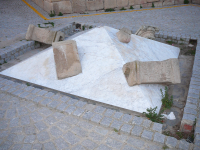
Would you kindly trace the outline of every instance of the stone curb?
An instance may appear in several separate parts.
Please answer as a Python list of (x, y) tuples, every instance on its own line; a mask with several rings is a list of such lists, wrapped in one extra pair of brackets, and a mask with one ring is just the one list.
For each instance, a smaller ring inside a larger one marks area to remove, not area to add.
[[(6, 63), (11, 60), (12, 60), (21, 55), (27, 52), (40, 47), (40, 43), (35, 41), (31, 41), (23, 40), (21, 41), (20, 41), (4, 48), (0, 49), (0, 64), (2, 64)], [(76, 23), (72, 23), (62, 26), (57, 27), (50, 29), (53, 31), (60, 31), (64, 32), (66, 36), (70, 36), (74, 31), (76, 28)], [(83, 24), (81, 26), (82, 29), (82, 26), (85, 26), (85, 30), (87, 30), (96, 26), (94, 26)]]
[(1, 49), (0, 50), (0, 64), (6, 63), (7, 62), (25, 53), (29, 51), (37, 48), (41, 46), (40, 45), (39, 43), (34, 41), (29, 41), (23, 40), (21, 41), (16, 43)]
[(162, 134), (162, 124), (152, 122), (152, 121), (145, 119), (141, 117), (135, 116), (101, 106), (88, 103), (82, 99), (72, 98), (68, 96), (61, 94), (55, 94), (51, 92), (30, 86), (5, 79), (0, 77), (0, 90), (28, 101), (31, 101), (40, 106), (47, 107), (50, 109), (53, 109), (59, 112), (66, 114), (71, 115), (102, 125), (102, 126), (110, 128), (116, 132), (122, 132), (131, 135), (140, 137), (144, 139), (148, 140), (162, 144), (166, 144), (169, 148), (187, 149), (189, 150), (193, 148), (193, 144), (189, 143), (184, 140), (176, 140), (175, 138), (167, 136)]

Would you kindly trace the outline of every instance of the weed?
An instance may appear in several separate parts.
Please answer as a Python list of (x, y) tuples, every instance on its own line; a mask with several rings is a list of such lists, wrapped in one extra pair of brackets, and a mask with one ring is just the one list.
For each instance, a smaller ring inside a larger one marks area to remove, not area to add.
[(119, 10), (123, 11), (121, 10), (127, 10), (123, 7)]
[(88, 14), (90, 13), (83, 12), (81, 13), (79, 14)]
[(130, 9), (134, 9), (133, 6), (130, 6), (129, 10)]
[(53, 12), (51, 11), (52, 12), (49, 14), (50, 17), (54, 17), (56, 15), (54, 10)]
[(175, 43), (172, 41), (166, 41), (167, 43), (171, 45)]
[(30, 84), (28, 83), (25, 84), (28, 86), (30, 86)]
[(152, 8), (154, 8), (155, 7), (153, 2), (152, 4)]
[(163, 119), (162, 120), (163, 115), (159, 114), (158, 114), (155, 112), (157, 108), (158, 107), (153, 108), (149, 108), (149, 110), (147, 107), (147, 112), (149, 113), (143, 112), (144, 115), (145, 113), (145, 116), (153, 122), (155, 122), (162, 123)]
[(47, 24), (51, 24), (53, 28), (54, 26), (54, 22), (47, 22), (49, 23), (44, 23), (46, 27)]
[(164, 145), (162, 148), (165, 150), (169, 148), (167, 145)]
[(85, 30), (85, 26), (82, 26), (82, 30)]
[(184, 4), (189, 4), (189, 0), (184, 0)]
[(189, 54), (194, 56), (196, 52), (196, 51), (192, 49), (193, 50), (186, 51), (188, 52), (184, 54)]
[(167, 136), (170, 136), (170, 132), (168, 131), (164, 131), (163, 134)]
[(179, 43), (179, 45), (184, 45), (184, 43)]
[(193, 127), (197, 126), (196, 125), (197, 119), (195, 117), (195, 120), (193, 124)]
[(5, 61), (4, 59), (4, 63), (7, 63), (6, 59)]
[(183, 50), (183, 48), (179, 49), (182, 50)]
[(119, 132), (118, 131), (115, 127), (114, 130), (115, 132)]
[(41, 27), (39, 23), (38, 26), (40, 28), (49, 28), (47, 27)]
[(180, 38), (180, 41), (184, 41), (184, 39)]
[(177, 133), (176, 131), (176, 133), (181, 140), (183, 137), (183, 133), (178, 131)]
[(58, 16), (63, 16), (62, 12), (59, 12)]
[(0, 65), (2, 65), (1, 62)]
[(89, 29), (94, 28), (91, 26), (89, 26)]
[(165, 92), (163, 93), (162, 89), (160, 89), (162, 97), (162, 101), (161, 99), (163, 107), (165, 109), (170, 109), (172, 107), (173, 103), (173, 96), (170, 97), (168, 93), (168, 88), (169, 87), (165, 86)]
[(39, 44), (39, 42), (37, 41), (35, 41), (35, 45)]
[(140, 10), (142, 8), (141, 4), (140, 6)]
[(111, 8), (107, 9), (105, 9), (105, 12), (108, 12), (115, 11), (115, 9)]

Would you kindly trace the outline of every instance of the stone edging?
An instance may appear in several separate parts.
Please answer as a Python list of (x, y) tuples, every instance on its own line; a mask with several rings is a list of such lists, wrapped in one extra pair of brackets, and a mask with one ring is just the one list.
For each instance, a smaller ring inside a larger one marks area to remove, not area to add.
[(34, 41), (29, 41), (23, 40), (21, 41), (16, 43), (1, 49), (0, 50), (0, 64), (6, 63), (7, 62), (27, 52), (28, 51), (33, 50), (31, 49), (35, 49), (41, 46), (40, 45), (39, 43)]
[(198, 38), (197, 41), (198, 42), (197, 44), (196, 51), (193, 68), (192, 75), (189, 88), (188, 95), (186, 103), (183, 114), (183, 117), (181, 123), (181, 128), (183, 131), (191, 128), (192, 125), (193, 127), (194, 122), (196, 122), (196, 126), (194, 135), (195, 137), (195, 138), (194, 142), (195, 146), (194, 150), (200, 149), (200, 114), (199, 110), (200, 94), (200, 38)]

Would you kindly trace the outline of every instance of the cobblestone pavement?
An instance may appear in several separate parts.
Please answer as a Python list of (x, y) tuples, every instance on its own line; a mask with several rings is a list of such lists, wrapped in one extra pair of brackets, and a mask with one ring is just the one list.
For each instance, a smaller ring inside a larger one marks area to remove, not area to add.
[[(150, 25), (158, 27), (162, 32), (166, 33), (170, 32), (171, 35), (176, 34), (186, 36), (199, 36), (200, 32), (200, 9), (199, 4), (195, 6), (191, 6), (177, 7), (162, 9), (148, 10), (131, 12), (127, 13), (121, 13), (109, 14), (94, 16), (81, 17), (61, 19), (57, 20), (52, 20), (56, 26), (70, 22), (80, 22), (90, 24), (101, 25), (105, 25), (110, 26), (116, 28), (121, 28), (125, 26), (134, 31), (137, 31), (141, 25)], [(9, 38), (16, 36), (17, 34), (26, 32), (29, 24), (35, 24), (47, 22), (41, 18), (30, 8), (24, 3), (20, 0), (19, 1), (13, 0), (1, 0), (0, 11), (1, 15), (0, 20), (0, 32), (1, 36), (0, 41), (3, 41)], [(33, 6), (42, 14), (47, 17), (49, 15), (30, 0), (26, 1)], [(71, 15), (64, 15), (66, 16), (72, 16)]]
[[(123, 149), (127, 150), (146, 149), (144, 150), (162, 149), (163, 145), (158, 143), (147, 141), (135, 136), (131, 136), (127, 134), (116, 132), (107, 128), (73, 116), (64, 114), (50, 109), (46, 107), (38, 106), (34, 103), (18, 97), (0, 91), (0, 149), (3, 150), (11, 149), (15, 150), (20, 149), (26, 150), (33, 149), (37, 149), (39, 150), (44, 149), (48, 150), (59, 149), (71, 149), (75, 150), (90, 149), (88, 150), (95, 149), (103, 150), (116, 149)], [(147, 132), (146, 136), (152, 136), (148, 134), (148, 130), (143, 132)]]

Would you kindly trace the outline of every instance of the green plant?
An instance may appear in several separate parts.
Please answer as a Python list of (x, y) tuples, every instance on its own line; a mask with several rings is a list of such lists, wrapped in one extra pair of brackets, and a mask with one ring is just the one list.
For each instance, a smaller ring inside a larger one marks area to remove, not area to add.
[(153, 122), (155, 122), (162, 123), (163, 119), (162, 120), (163, 115), (159, 114), (158, 114), (155, 112), (157, 108), (157, 107), (153, 108), (149, 108), (149, 110), (147, 107), (147, 113), (145, 112), (142, 113), (146, 115), (145, 116)]
[(183, 137), (183, 133), (178, 131), (177, 133), (176, 131), (176, 133), (181, 140)]
[(62, 12), (59, 12), (58, 16), (63, 16)]
[(155, 7), (153, 2), (152, 4), (152, 8), (154, 8)]
[(173, 96), (170, 97), (168, 93), (168, 88), (169, 87), (165, 86), (165, 92), (163, 93), (162, 89), (160, 89), (162, 97), (162, 101), (161, 99), (163, 107), (165, 109), (170, 109), (172, 107), (173, 103)]
[(51, 24), (53, 28), (54, 26), (54, 22), (47, 22), (49, 23), (44, 23), (46, 27), (47, 24)]
[(107, 9), (105, 9), (105, 12), (108, 12), (115, 11), (115, 9), (111, 8)]
[(184, 0), (184, 4), (189, 4), (189, 0)]
[(129, 10), (130, 9), (134, 9), (133, 6), (130, 6)]
[(89, 26), (89, 29), (94, 28), (91, 26)]
[(85, 30), (85, 26), (82, 26), (82, 30)]
[(179, 43), (179, 45), (184, 45), (184, 43)]
[(162, 148), (165, 150), (169, 148), (167, 145), (164, 145)]
[(172, 41), (166, 41), (167, 43), (171, 45), (175, 43)]
[(47, 27), (41, 27), (39, 23), (38, 26), (40, 28), (49, 28)]
[(4, 63), (6, 63), (8, 62), (4, 60)]
[(163, 134), (167, 136), (170, 136), (170, 132), (168, 131), (164, 131)]
[(114, 130), (115, 132), (119, 132), (118, 131), (115, 127)]
[(121, 10), (127, 10), (123, 7), (119, 10), (123, 11)]
[(141, 4), (140, 6), (140, 10), (142, 8)]
[(181, 41), (184, 41), (184, 39), (180, 38)]
[(30, 86), (30, 84), (28, 83), (25, 84), (28, 86)]
[(54, 10), (53, 12), (51, 11), (52, 12), (49, 14), (50, 17), (54, 17), (56, 15)]

